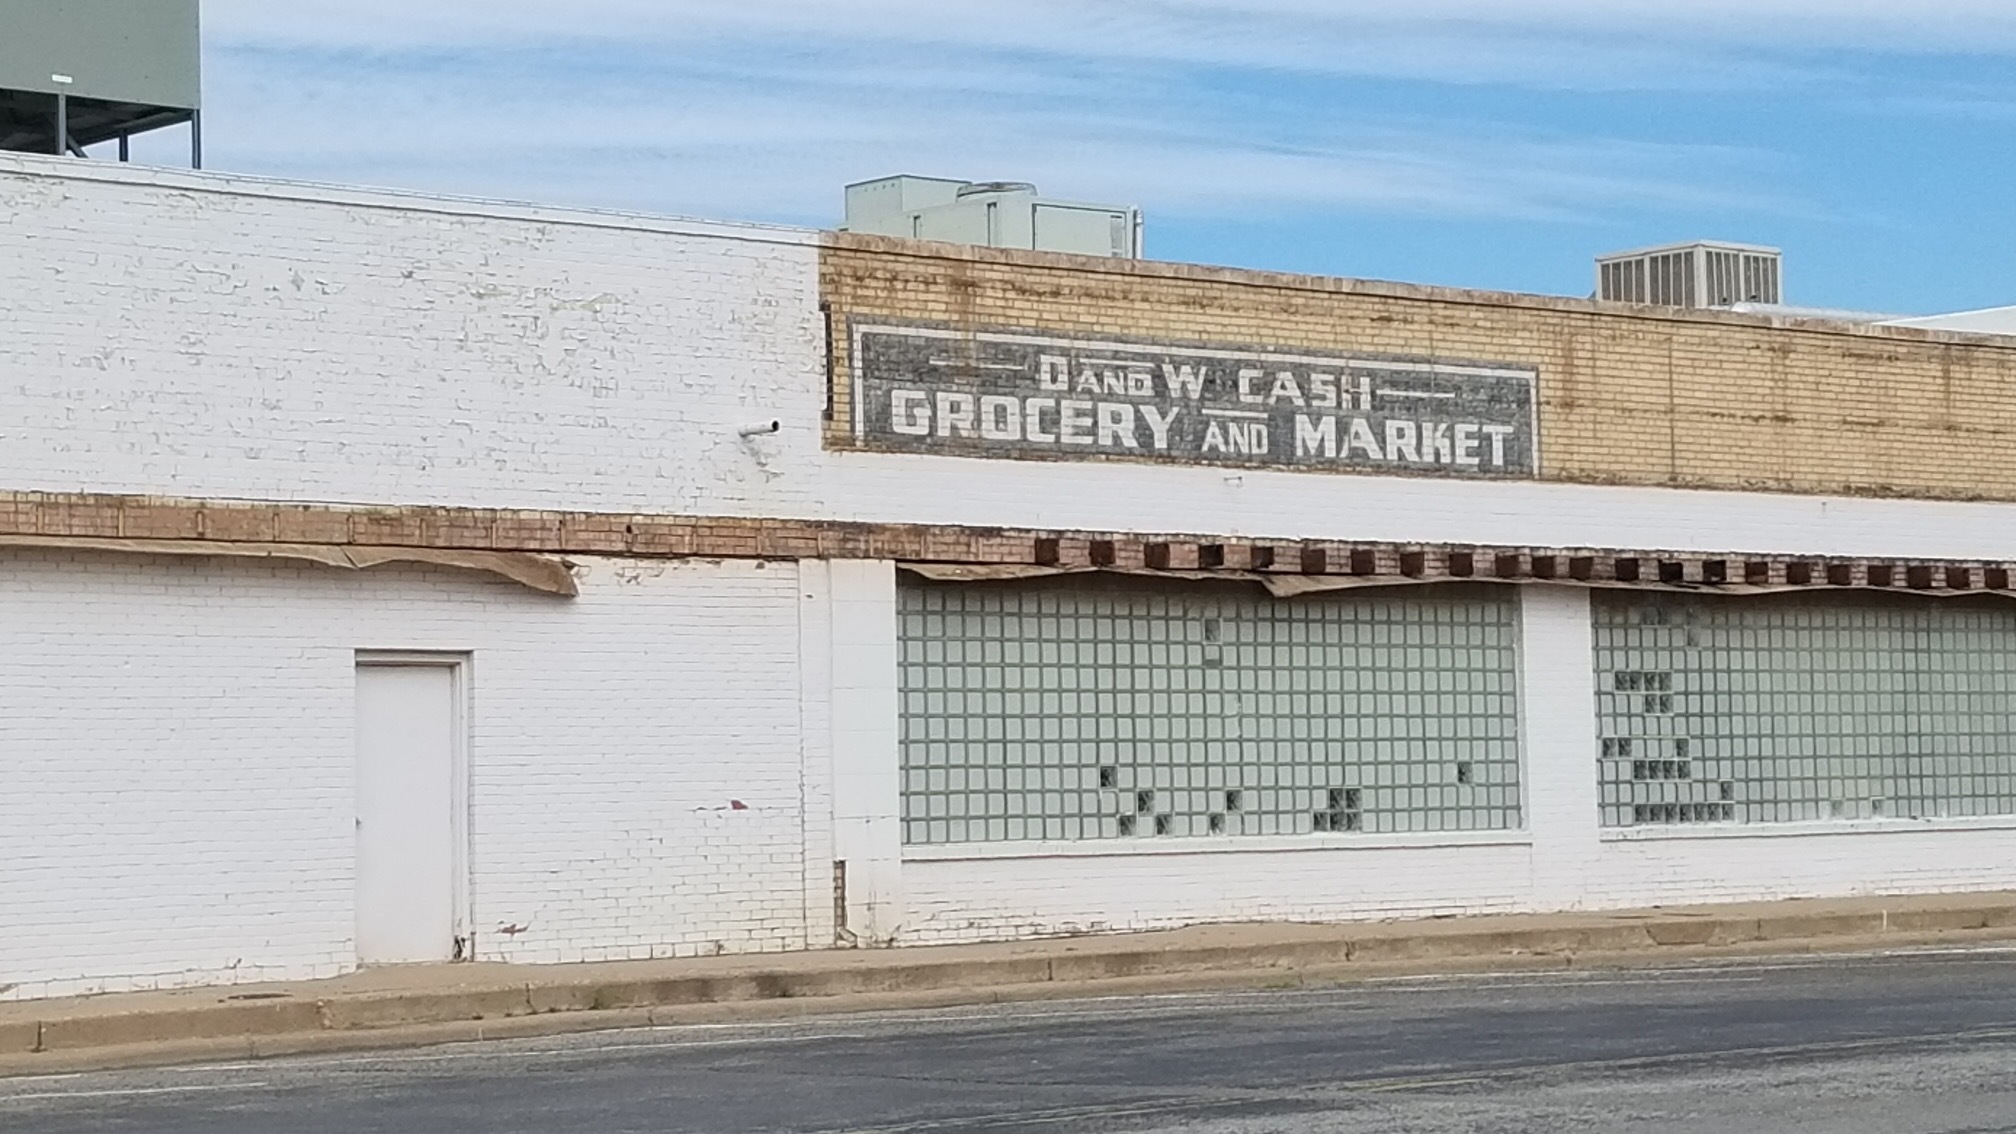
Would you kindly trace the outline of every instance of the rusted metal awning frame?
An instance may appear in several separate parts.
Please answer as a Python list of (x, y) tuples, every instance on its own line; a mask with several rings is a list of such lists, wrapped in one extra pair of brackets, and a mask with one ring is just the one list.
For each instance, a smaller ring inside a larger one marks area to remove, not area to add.
[(1928, 560), (1618, 551), (1595, 549), (1321, 542), (1207, 542), (1056, 537), (1034, 538), (1027, 564), (965, 564), (904, 562), (905, 569), (940, 581), (981, 581), (1093, 572), (1259, 583), (1280, 596), (1364, 587), (1443, 582), (1549, 583), (1597, 587), (1733, 594), (1760, 594), (1849, 589), (1944, 596), (2010, 593), (2016, 563), (1976, 560)]

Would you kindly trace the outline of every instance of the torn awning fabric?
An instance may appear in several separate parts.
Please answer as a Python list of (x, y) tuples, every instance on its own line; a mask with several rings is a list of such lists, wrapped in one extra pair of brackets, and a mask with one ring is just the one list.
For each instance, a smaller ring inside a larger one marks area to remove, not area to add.
[(315, 563), (339, 569), (362, 570), (389, 564), (431, 565), (478, 572), (504, 578), (534, 591), (564, 597), (578, 596), (578, 587), (568, 566), (560, 559), (531, 553), (470, 550), (204, 540), (170, 540), (96, 537), (0, 535), (0, 548), (83, 551), (125, 554), (274, 559)]

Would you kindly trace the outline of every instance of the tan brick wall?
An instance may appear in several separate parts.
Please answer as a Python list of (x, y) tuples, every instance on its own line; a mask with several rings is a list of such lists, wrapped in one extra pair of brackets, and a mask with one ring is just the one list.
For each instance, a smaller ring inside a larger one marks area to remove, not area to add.
[(2016, 459), (2016, 344), (1939, 332), (1598, 304), (1588, 301), (960, 247), (835, 233), (822, 254), (820, 286), (833, 315), (835, 384), (831, 446), (851, 445), (846, 321), (852, 316), (925, 320), (958, 326), (1525, 363), (1540, 370), (1540, 443), (1542, 478), (1573, 482), (1962, 499), (2016, 500), (2016, 484), (1996, 474)]

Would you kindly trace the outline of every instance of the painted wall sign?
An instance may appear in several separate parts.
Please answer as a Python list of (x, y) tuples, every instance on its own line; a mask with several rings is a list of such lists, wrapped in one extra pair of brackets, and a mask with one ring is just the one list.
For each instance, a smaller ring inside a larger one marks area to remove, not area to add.
[(870, 324), (852, 325), (854, 437), (865, 447), (979, 457), (1124, 457), (1184, 463), (1263, 464), (1450, 476), (1529, 478), (1536, 475), (1535, 396), (1537, 373), (1532, 367), (1234, 347), (1107, 341), (1003, 331), (959, 331), (944, 327)]

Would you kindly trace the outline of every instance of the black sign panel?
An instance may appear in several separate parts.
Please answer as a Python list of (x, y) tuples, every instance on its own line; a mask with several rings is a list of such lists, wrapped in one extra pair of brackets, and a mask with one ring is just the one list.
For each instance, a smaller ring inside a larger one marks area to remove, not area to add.
[(1536, 476), (1535, 369), (1524, 366), (1207, 345), (1119, 342), (1004, 331), (963, 331), (931, 326), (856, 324), (852, 328), (854, 436), (865, 447), (977, 457), (1122, 457), (1173, 462), (1339, 468), (1421, 475), (1527, 478)]

